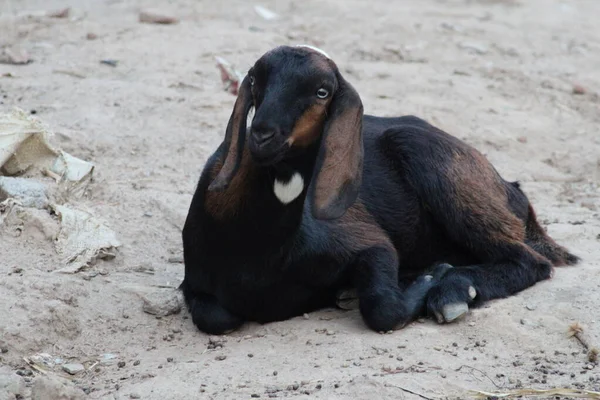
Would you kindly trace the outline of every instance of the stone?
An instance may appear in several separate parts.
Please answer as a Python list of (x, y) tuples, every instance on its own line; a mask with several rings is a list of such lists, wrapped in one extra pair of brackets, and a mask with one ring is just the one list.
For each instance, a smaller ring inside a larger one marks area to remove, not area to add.
[(8, 399), (15, 398), (24, 397), (25, 388), (25, 384), (23, 378), (17, 374), (11, 373), (0, 374), (0, 398), (4, 398)]
[(32, 400), (83, 400), (85, 397), (83, 391), (79, 390), (70, 382), (65, 379), (54, 376), (40, 376), (34, 380), (32, 387)]
[(162, 317), (179, 313), (181, 310), (183, 301), (180, 293), (171, 289), (168, 290), (162, 289), (147, 294), (142, 297), (143, 303), (143, 311), (150, 314)]
[(48, 200), (46, 192), (46, 187), (41, 183), (24, 178), (0, 176), (0, 201), (4, 201), (8, 198), (12, 198), (16, 199), (25, 207), (29, 207), (41, 209), (46, 208), (48, 204)]
[(72, 364), (64, 364), (62, 367), (63, 370), (71, 375), (75, 375), (81, 372), (85, 371), (85, 367), (81, 364), (76, 363)]

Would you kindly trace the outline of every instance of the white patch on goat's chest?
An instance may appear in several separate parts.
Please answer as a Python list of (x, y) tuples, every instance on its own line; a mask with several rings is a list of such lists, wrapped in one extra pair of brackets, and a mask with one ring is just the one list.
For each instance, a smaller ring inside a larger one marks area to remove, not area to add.
[(292, 175), (289, 181), (285, 182), (280, 180), (276, 178), (274, 182), (274, 193), (280, 202), (284, 204), (289, 204), (299, 196), (302, 192), (304, 188), (304, 182), (302, 177), (300, 173), (296, 172)]

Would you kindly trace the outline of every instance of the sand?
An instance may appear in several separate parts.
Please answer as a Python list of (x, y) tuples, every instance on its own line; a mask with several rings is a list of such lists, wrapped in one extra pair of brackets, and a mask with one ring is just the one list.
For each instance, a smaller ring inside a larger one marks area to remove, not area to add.
[[(259, 4), (279, 14), (279, 19), (266, 21), (255, 12), (252, 1), (3, 0), (0, 4), (0, 46), (21, 46), (34, 61), (25, 65), (0, 64), (0, 112), (6, 113), (16, 106), (32, 112), (54, 130), (53, 145), (96, 165), (94, 179), (83, 196), (68, 200), (107, 222), (122, 243), (114, 259), (104, 260), (77, 274), (54, 273), (64, 265), (47, 234), (36, 224), (0, 227), (0, 381), (13, 380), (24, 399), (40, 393), (39, 372), (30, 369), (22, 358), (45, 352), (65, 363), (83, 364), (87, 371), (70, 376), (57, 365), (46, 373), (47, 377), (65, 376), (79, 393), (91, 399), (243, 399), (247, 398), (374, 399), (467, 398), (469, 390), (567, 387), (600, 390), (600, 366), (589, 363), (582, 344), (566, 335), (570, 324), (580, 322), (588, 343), (600, 347), (600, 73), (600, 1), (519, 0), (373, 1), (346, 0), (264, 1)], [(180, 231), (203, 163), (221, 141), (235, 97), (224, 91), (213, 57), (222, 56), (244, 72), (262, 53), (280, 44), (310, 43), (326, 50), (361, 94), (367, 113), (385, 116), (416, 114), (482, 150), (506, 179), (519, 180), (551, 236), (584, 259), (579, 266), (557, 269), (555, 277), (508, 299), (491, 302), (454, 324), (440, 325), (431, 320), (416, 322), (393, 334), (381, 335), (367, 330), (356, 311), (325, 310), (287, 321), (265, 325), (249, 324), (229, 335), (212, 339), (196, 330), (185, 312), (159, 317), (143, 312), (142, 295), (171, 292), (183, 278)], [(139, 23), (139, 11), (147, 8), (180, 19), (176, 25)], [(43, 13), (72, 6), (68, 18), (50, 18)], [(118, 60), (116, 66), (99, 63), (103, 60)]]

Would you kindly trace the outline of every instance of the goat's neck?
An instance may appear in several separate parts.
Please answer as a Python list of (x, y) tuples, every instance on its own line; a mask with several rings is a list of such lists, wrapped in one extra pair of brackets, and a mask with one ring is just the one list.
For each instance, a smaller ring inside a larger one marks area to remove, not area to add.
[(279, 245), (287, 241), (294, 236), (302, 221), (307, 192), (312, 177), (316, 156), (316, 148), (296, 157), (288, 159), (273, 166), (259, 166), (253, 163), (249, 166), (252, 170), (248, 177), (247, 198), (242, 207), (243, 211), (237, 216), (242, 217), (236, 221), (245, 225), (247, 229), (264, 238), (267, 236), (272, 245)]

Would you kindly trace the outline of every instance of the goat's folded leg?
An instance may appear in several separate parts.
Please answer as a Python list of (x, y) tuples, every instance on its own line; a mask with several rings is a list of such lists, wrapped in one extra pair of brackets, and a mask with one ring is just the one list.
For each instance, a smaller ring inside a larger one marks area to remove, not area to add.
[[(401, 328), (415, 319), (424, 312), (427, 298), (427, 293), (441, 279), (448, 268), (441, 268), (437, 270), (435, 275), (424, 275), (418, 278), (404, 290), (399, 287), (398, 280), (398, 258), (395, 250), (385, 247), (372, 247), (361, 252), (357, 257), (354, 267), (356, 293), (358, 297), (358, 307), (365, 322), (370, 328), (376, 331), (383, 332)], [(338, 293), (338, 305), (340, 299)]]
[(531, 286), (540, 281), (551, 277), (553, 269), (552, 265), (547, 259), (531, 250), (525, 245), (511, 245), (511, 251), (506, 253), (502, 260), (492, 261), (478, 265), (454, 268), (448, 271), (440, 281), (432, 288), (427, 296), (427, 307), (429, 314), (435, 317), (439, 323), (451, 322), (461, 317), (467, 313), (469, 307), (477, 307), (486, 301), (511, 296)]
[[(429, 281), (431, 287), (440, 280), (447, 271), (453, 267), (446, 263), (438, 265), (425, 275), (422, 275), (415, 278), (414, 276), (410, 278), (407, 277), (400, 279), (401, 287), (410, 289), (409, 294), (412, 292), (418, 293), (424, 289), (422, 285), (426, 285)], [(359, 298), (356, 288), (348, 288), (344, 289), (340, 289), (336, 294), (336, 304), (338, 308), (345, 310), (352, 310), (359, 309)], [(421, 315), (426, 316), (425, 300), (422, 305), (423, 305)]]
[(202, 293), (193, 293), (183, 285), (182, 286), (185, 301), (192, 317), (192, 321), (200, 331), (210, 334), (219, 335), (228, 333), (240, 327), (245, 321), (234, 315), (222, 307), (214, 296)]

